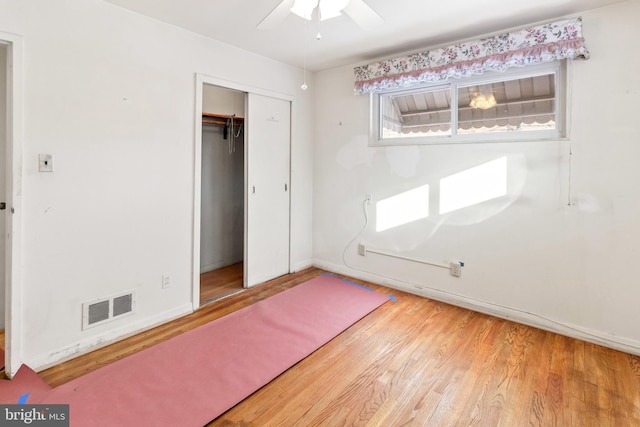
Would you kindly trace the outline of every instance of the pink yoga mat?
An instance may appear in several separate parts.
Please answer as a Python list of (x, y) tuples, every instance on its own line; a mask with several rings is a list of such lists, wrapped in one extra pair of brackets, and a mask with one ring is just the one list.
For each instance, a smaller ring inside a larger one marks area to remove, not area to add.
[(69, 404), (71, 426), (81, 427), (102, 426), (163, 426), (200, 427), (223, 413), (327, 342), (389, 299), (386, 296), (330, 276), (321, 276), (114, 363), (47, 392), (42, 403)]

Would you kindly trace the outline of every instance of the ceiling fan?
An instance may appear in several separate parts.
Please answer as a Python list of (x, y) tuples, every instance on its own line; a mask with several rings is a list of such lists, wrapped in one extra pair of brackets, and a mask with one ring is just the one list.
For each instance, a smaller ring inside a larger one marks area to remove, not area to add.
[(270, 29), (275, 27), (283, 21), (291, 12), (307, 20), (312, 20), (315, 13), (320, 20), (324, 20), (339, 16), (344, 12), (347, 15), (360, 26), (366, 29), (373, 28), (383, 22), (383, 19), (370, 7), (362, 0), (282, 0), (256, 27), (260, 29)]

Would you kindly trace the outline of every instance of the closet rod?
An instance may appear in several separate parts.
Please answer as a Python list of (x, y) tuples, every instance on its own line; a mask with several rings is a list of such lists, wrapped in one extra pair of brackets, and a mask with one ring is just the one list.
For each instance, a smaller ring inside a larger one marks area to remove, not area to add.
[[(208, 120), (203, 119), (202, 122), (203, 125), (213, 125), (226, 126), (227, 124), (227, 122), (226, 121), (222, 121)], [(234, 123), (234, 127), (241, 127), (242, 125), (242, 123)]]

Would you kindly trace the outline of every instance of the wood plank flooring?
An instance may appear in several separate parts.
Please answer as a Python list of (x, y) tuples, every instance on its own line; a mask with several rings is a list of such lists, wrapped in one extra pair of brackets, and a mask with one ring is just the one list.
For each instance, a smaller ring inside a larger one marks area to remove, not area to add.
[(201, 274), (200, 279), (200, 306), (204, 305), (210, 302), (237, 292), (243, 289), (243, 263), (237, 263), (232, 265)]
[[(460, 426), (629, 426), (640, 425), (640, 358), (627, 354), (424, 298), (359, 281), (353, 280), (381, 292), (394, 294), (398, 302), (388, 302), (208, 425), (213, 426)], [(295, 274), (285, 276), (203, 307), (196, 313), (44, 371), (40, 375), (53, 387), (128, 355), (253, 303), (321, 274), (321, 270), (311, 268)]]

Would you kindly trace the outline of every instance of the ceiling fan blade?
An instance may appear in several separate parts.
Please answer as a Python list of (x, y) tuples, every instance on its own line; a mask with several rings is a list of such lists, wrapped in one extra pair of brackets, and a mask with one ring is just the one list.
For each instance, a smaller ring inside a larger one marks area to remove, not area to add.
[(342, 10), (360, 26), (365, 29), (372, 29), (384, 22), (383, 18), (362, 0), (350, 0), (347, 6)]
[(258, 29), (272, 29), (278, 25), (289, 15), (291, 7), (293, 6), (295, 0), (282, 0), (260, 23), (256, 24)]

